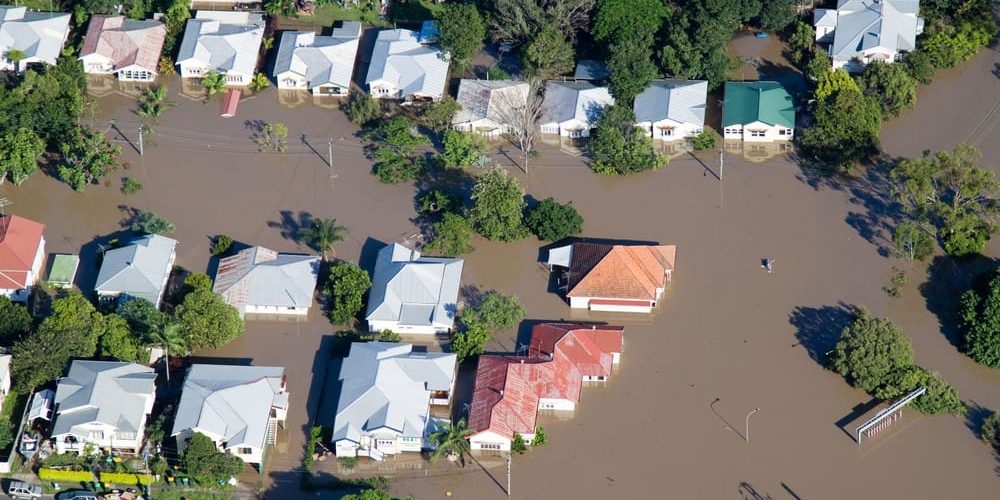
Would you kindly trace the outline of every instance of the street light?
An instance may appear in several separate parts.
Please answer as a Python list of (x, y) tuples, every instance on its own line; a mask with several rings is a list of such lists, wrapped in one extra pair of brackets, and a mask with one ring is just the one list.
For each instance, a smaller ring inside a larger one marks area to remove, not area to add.
[(748, 444), (749, 442), (749, 436), (750, 438), (749, 429), (749, 420), (751, 416), (760, 410), (758, 406), (748, 413), (745, 420), (745, 439)]

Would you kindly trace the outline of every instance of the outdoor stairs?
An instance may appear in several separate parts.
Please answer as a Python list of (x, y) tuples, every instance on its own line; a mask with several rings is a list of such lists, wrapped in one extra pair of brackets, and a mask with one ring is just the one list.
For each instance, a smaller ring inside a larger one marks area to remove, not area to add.
[(277, 425), (277, 419), (272, 418), (269, 419), (265, 441), (266, 444), (274, 445), (276, 443)]

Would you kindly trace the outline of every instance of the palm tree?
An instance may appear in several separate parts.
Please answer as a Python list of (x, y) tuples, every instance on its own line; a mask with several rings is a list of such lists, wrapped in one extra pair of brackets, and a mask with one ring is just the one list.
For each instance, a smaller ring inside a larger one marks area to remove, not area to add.
[(23, 51), (15, 48), (11, 48), (6, 51), (5, 56), (16, 68), (19, 62), (27, 57), (27, 54)]
[(224, 89), (226, 84), (225, 75), (213, 69), (211, 69), (206, 73), (202, 79), (201, 84), (205, 89), (208, 97), (220, 92)]
[(270, 86), (270, 82), (266, 76), (262, 73), (256, 73), (253, 77), (249, 85), (250, 89), (254, 91), (254, 92), (258, 92)]
[(429, 439), (437, 445), (431, 457), (433, 462), (442, 456), (445, 456), (451, 461), (461, 460), (462, 467), (465, 466), (464, 456), (470, 453), (470, 448), (467, 437), (474, 432), (467, 427), (464, 417), (454, 424), (444, 424), (442, 429), (429, 435)]
[(188, 345), (186, 340), (181, 331), (181, 327), (180, 323), (174, 322), (170, 322), (157, 329), (151, 330), (149, 338), (151, 345), (162, 348), (165, 352), (164, 359), (167, 384), (169, 387), (169, 358), (171, 353), (178, 355), (184, 355), (188, 353)]
[(159, 86), (148, 89), (144, 97), (139, 103), (137, 113), (141, 116), (147, 118), (151, 118), (155, 121), (166, 112), (166, 110), (175, 105), (174, 101), (166, 100), (168, 88), (164, 85)]
[(313, 220), (310, 226), (299, 228), (297, 234), (298, 238), (304, 243), (321, 252), (323, 261), (327, 261), (327, 252), (332, 250), (332, 245), (337, 242), (343, 241), (346, 227), (337, 225), (336, 219), (317, 219)]

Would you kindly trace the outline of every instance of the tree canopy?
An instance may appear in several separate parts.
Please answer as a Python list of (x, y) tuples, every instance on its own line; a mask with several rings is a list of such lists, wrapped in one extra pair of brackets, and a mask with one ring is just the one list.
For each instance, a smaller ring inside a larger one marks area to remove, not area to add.
[(620, 175), (657, 169), (665, 165), (668, 160), (666, 156), (655, 151), (652, 139), (635, 127), (635, 116), (631, 108), (617, 104), (606, 109), (596, 123), (589, 145), (591, 160), (590, 165), (593, 170), (601, 174)]
[(474, 204), (469, 213), (469, 218), (477, 232), (489, 240), (512, 241), (523, 238), (526, 232), (523, 225), (524, 189), (516, 178), (510, 176), (500, 167), (495, 167), (485, 171), (476, 181), (471, 196)]
[(897, 116), (902, 110), (913, 107), (916, 102), (916, 81), (909, 73), (903, 64), (887, 64), (880, 61), (876, 61), (866, 65), (861, 80), (861, 89), (865, 95), (877, 99), (885, 115)]
[(453, 212), (446, 212), (439, 221), (432, 224), (432, 239), (424, 248), (424, 253), (449, 257), (454, 257), (471, 252), (475, 249), (471, 242), (474, 232), (472, 225), (465, 217)]
[(15, 344), (11, 369), (11, 379), (19, 390), (26, 392), (60, 376), (71, 359), (93, 357), (97, 351), (99, 339), (105, 329), (104, 318), (84, 296), (73, 291), (68, 296), (52, 301), (51, 314), (42, 321), (35, 332), (26, 336)]
[(504, 330), (514, 328), (525, 316), (525, 309), (516, 296), (510, 295), (504, 295), (494, 289), (485, 294), (479, 304), (466, 309), (462, 312), (462, 321), (467, 324), (477, 323), (485, 326), (491, 330)]
[(858, 89), (847, 88), (836, 92), (828, 97), (819, 101), (814, 113), (814, 123), (801, 134), (801, 143), (804, 155), (823, 165), (839, 168), (847, 168), (857, 162), (866, 159), (878, 151), (878, 136), (881, 128), (882, 116), (879, 102), (873, 98), (864, 96)]
[(459, 70), (463, 70), (469, 66), (476, 51), (480, 49), (486, 36), (486, 26), (476, 6), (471, 3), (447, 3), (438, 15), (438, 43), (451, 55), (451, 64)]
[(570, 236), (578, 234), (582, 231), (583, 220), (571, 203), (561, 204), (551, 198), (547, 198), (531, 209), (525, 219), (526, 225), (541, 241), (558, 241)]
[(407, 118), (403, 116), (398, 116), (373, 129), (367, 136), (371, 143), (368, 148), (374, 162), (374, 173), (384, 183), (393, 184), (416, 179), (423, 172), (424, 164), (422, 160), (415, 155), (417, 147), (428, 143), (427, 137), (415, 133), (415, 125)]
[(979, 290), (972, 288), (964, 292), (961, 297), (961, 326), (964, 332), (965, 344), (964, 351), (977, 362), (993, 368), (1000, 368), (1000, 272), (992, 278), (985, 290)]
[(867, 310), (860, 309), (851, 324), (844, 329), (831, 355), (832, 367), (853, 385), (868, 392), (872, 392), (883, 384), (891, 372), (913, 365), (913, 352), (909, 338), (888, 319), (879, 319), (872, 316)]
[(575, 56), (573, 46), (563, 33), (555, 27), (550, 25), (535, 34), (523, 51), (523, 66), (531, 73), (540, 78), (549, 78), (573, 72), (575, 64)]
[(326, 285), (323, 292), (328, 304), (330, 321), (334, 324), (345, 324), (351, 321), (364, 307), (363, 298), (371, 286), (371, 279), (367, 272), (354, 263), (346, 262), (339, 262), (331, 267)]
[(24, 128), (20, 128), (4, 133), (0, 138), (0, 183), (5, 177), (9, 177), (14, 184), (19, 185), (37, 170), (39, 159), (45, 151), (45, 143), (34, 131)]
[(216, 486), (241, 473), (244, 467), (244, 462), (238, 457), (219, 451), (215, 443), (209, 437), (197, 432), (191, 436), (184, 451), (182, 464), (186, 472), (198, 483), (205, 486)]
[(32, 323), (32, 319), (25, 306), (14, 302), (5, 296), (0, 296), (0, 345), (9, 346), (21, 338), (30, 331)]
[(181, 304), (177, 306), (175, 315), (181, 326), (181, 329), (190, 349), (196, 349), (206, 347), (219, 348), (242, 335), (245, 329), (245, 325), (238, 312), (234, 307), (226, 303), (222, 296), (209, 290), (199, 289), (186, 294)]
[(480, 135), (452, 130), (447, 130), (444, 134), (444, 139), (443, 150), (441, 157), (446, 167), (468, 167), (477, 165), (484, 157), (487, 145), (484, 139)]

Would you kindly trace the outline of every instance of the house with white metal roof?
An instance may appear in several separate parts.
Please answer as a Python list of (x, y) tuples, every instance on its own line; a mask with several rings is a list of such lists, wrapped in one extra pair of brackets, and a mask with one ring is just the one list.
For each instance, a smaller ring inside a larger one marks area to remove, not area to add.
[(704, 127), (708, 85), (707, 81), (677, 80), (666, 79), (653, 81), (650, 86), (635, 98), (634, 109), (638, 128), (642, 129), (653, 139), (669, 141), (694, 137), (701, 133)]
[(418, 452), (431, 447), (425, 437), (436, 428), (430, 416), (430, 404), (448, 405), (454, 388), (457, 355), (450, 353), (415, 352), (410, 344), (370, 342), (352, 344), (349, 355), (342, 362), (339, 377), (341, 385), (333, 428), (332, 439), (337, 457), (367, 456), (380, 461), (384, 455), (405, 452)]
[(451, 332), (457, 312), (457, 300), (464, 261), (460, 259), (425, 257), (418, 251), (405, 247), (397, 242), (380, 250), (377, 257), (366, 317), (370, 332), (379, 332), (387, 330), (402, 334), (434, 334)]
[(59, 380), (55, 396), (56, 407), (52, 433), (52, 437), (57, 453), (82, 452), (88, 443), (97, 448), (136, 453), (141, 449), (145, 434), (146, 422), (154, 404), (156, 374), (152, 368), (132, 363), (119, 362), (75, 360), (71, 364), (67, 376)]
[(115, 74), (119, 80), (150, 82), (155, 80), (158, 72), (158, 64), (166, 34), (165, 24), (156, 20), (139, 20), (127, 19), (123, 16), (113, 16), (93, 15), (90, 20), (79, 57), (87, 74)]
[(249, 84), (256, 70), (265, 25), (262, 14), (242, 11), (208, 11), (200, 10), (194, 18), (188, 20), (177, 59), (182, 78), (203, 78), (211, 69), (225, 75), (226, 86), (244, 86)]
[(455, 130), (480, 134), (492, 139), (511, 131), (509, 126), (515, 114), (526, 105), (529, 86), (526, 82), (510, 80), (494, 80), (460, 79), (456, 101), (462, 106), (452, 119), (452, 126)]
[(279, 89), (297, 89), (310, 90), (314, 95), (345, 96), (349, 94), (362, 26), (361, 22), (344, 22), (342, 26), (334, 28), (330, 36), (321, 36), (313, 32), (297, 31), (286, 31), (282, 35), (274, 67), (273, 75), (277, 82)]
[[(66, 13), (28, 11), (25, 6), (0, 6), (0, 71), (24, 71), (28, 65), (33, 63), (56, 64), (69, 33), (70, 14)], [(10, 56), (15, 50), (21, 57), (15, 62)]]
[(614, 99), (610, 94), (607, 87), (596, 85), (588, 81), (549, 81), (546, 85), (540, 128), (543, 134), (550, 134), (573, 138), (584, 138), (589, 136), (598, 119), (606, 109), (614, 104)]
[(175, 248), (178, 241), (159, 235), (151, 234), (137, 238), (126, 245), (105, 252), (95, 286), (95, 290), (101, 299), (116, 299), (141, 298), (149, 301), (159, 308), (176, 256)]
[(226, 451), (252, 464), (263, 464), (267, 446), (275, 443), (278, 424), (284, 426), (287, 415), (289, 394), (286, 390), (285, 369), (281, 367), (194, 364), (188, 371), (172, 429), (171, 436), (176, 438), (179, 449), (182, 453), (190, 437), (195, 433), (201, 433), (215, 442), (221, 451)]
[(891, 63), (899, 59), (901, 55), (916, 48), (916, 37), (923, 32), (924, 20), (919, 17), (919, 0), (839, 0), (836, 9), (814, 9), (814, 20), (816, 41), (828, 44), (834, 70), (842, 68), (850, 72), (860, 72), (866, 64), (875, 61)]
[(235, 255), (221, 259), (214, 282), (213, 291), (220, 294), (228, 304), (236, 308), (242, 317), (248, 314), (272, 314), (306, 316), (312, 304), (320, 263), (319, 257), (293, 254), (284, 254), (262, 247), (257, 246), (244, 249)]
[(447, 80), (449, 65), (448, 58), (437, 49), (420, 43), (418, 33), (403, 29), (392, 29), (379, 32), (373, 51), (366, 80), (372, 98), (400, 99), (410, 101), (439, 100), (443, 97)]

